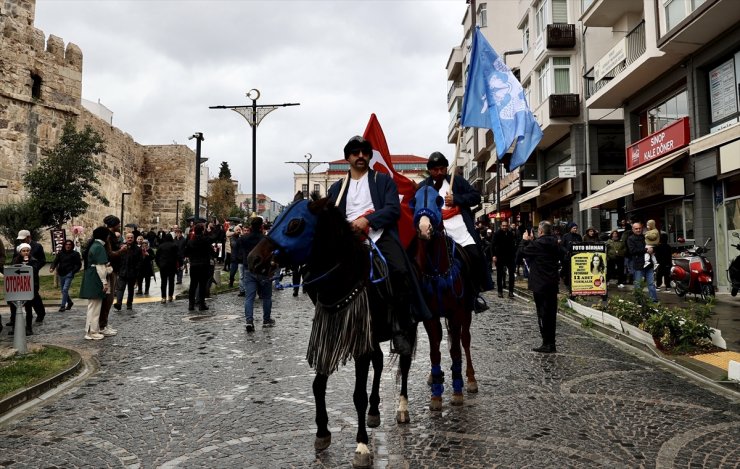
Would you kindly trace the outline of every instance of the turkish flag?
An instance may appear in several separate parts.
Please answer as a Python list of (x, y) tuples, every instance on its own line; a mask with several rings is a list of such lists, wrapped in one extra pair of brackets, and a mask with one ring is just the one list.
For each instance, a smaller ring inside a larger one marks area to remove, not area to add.
[(413, 225), (413, 212), (407, 203), (413, 199), (417, 186), (415, 182), (394, 170), (390, 154), (384, 134), (375, 114), (373, 113), (362, 136), (371, 143), (373, 150), (373, 154), (370, 162), (370, 166), (373, 170), (391, 175), (396, 184), (398, 189), (401, 208), (401, 215), (398, 224), (399, 234), (401, 242), (404, 248), (408, 246), (415, 235), (415, 229)]

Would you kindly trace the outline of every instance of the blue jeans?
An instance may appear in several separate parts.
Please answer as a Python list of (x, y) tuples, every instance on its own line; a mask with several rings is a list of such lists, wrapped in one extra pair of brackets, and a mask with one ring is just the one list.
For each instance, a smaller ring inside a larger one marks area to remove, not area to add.
[(245, 317), (248, 322), (253, 321), (253, 314), (255, 298), (258, 290), (262, 299), (263, 320), (269, 320), (271, 316), (272, 298), (272, 283), (269, 277), (259, 276), (254, 275), (248, 269), (244, 269), (244, 280), (243, 284), (245, 289)]
[(654, 280), (654, 270), (651, 268), (644, 269), (634, 269), (634, 282), (635, 286), (639, 285), (642, 279), (645, 278), (647, 285), (649, 295), (653, 302), (657, 302), (658, 300), (657, 293)]
[(240, 264), (239, 267), (240, 280), (239, 281), (239, 291), (241, 292), (245, 292), (245, 273), (249, 270), (245, 268), (244, 264)]
[(72, 303), (71, 299), (69, 295), (69, 290), (73, 279), (75, 274), (74, 273), (70, 273), (64, 276), (60, 276), (60, 283), (62, 295), (61, 303), (60, 308)]

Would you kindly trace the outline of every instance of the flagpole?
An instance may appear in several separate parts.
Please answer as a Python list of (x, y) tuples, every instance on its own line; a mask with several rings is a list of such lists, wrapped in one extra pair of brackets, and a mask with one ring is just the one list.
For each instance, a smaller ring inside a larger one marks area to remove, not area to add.
[(457, 161), (460, 154), (461, 141), (463, 129), (459, 124), (458, 127), (458, 139), (457, 137), (455, 156), (453, 162), (450, 181), (450, 191), (449, 189), (450, 194), (453, 194), (453, 190), (452, 190), (454, 178), (456, 171)]

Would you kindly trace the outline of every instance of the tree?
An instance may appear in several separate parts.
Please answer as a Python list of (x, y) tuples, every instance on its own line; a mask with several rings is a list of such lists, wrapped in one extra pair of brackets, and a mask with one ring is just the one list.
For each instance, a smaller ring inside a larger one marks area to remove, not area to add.
[(220, 168), (219, 172), (218, 179), (223, 179), (230, 180), (232, 177), (231, 172), (229, 166), (227, 162), (222, 162)]
[(236, 204), (235, 191), (235, 187), (230, 179), (216, 179), (209, 184), (208, 209), (210, 215), (219, 219), (223, 220), (228, 217), (231, 210)]
[(236, 205), (234, 205), (229, 213), (229, 218), (236, 217), (243, 219), (243, 220), (247, 218), (249, 214), (248, 215), (247, 211)]
[(194, 216), (194, 211), (190, 203), (184, 203), (182, 211), (182, 217), (180, 222), (181, 228), (184, 231), (189, 224), (190, 223), (186, 220), (190, 217)]
[(16, 240), (17, 235), (20, 230), (30, 230), (32, 239), (36, 240), (40, 239), (41, 234), (44, 224), (41, 220), (40, 214), (40, 210), (32, 200), (26, 199), (25, 201), (3, 205), (0, 209), (0, 234), (10, 241)]
[(99, 191), (100, 181), (97, 177), (103, 166), (93, 157), (105, 151), (102, 137), (89, 125), (79, 132), (75, 129), (74, 123), (70, 120), (66, 122), (60, 139), (50, 155), (41, 161), (39, 165), (27, 172), (23, 178), (26, 187), (34, 204), (39, 207), (39, 213), (43, 226), (60, 226), (72, 218), (85, 213), (89, 205), (86, 200), (89, 194), (106, 206), (110, 203)]

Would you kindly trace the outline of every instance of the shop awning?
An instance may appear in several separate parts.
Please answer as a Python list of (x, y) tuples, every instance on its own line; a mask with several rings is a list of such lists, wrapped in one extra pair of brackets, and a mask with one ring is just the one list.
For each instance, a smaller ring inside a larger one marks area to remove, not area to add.
[(686, 155), (688, 151), (679, 151), (676, 154), (661, 158), (653, 163), (648, 164), (626, 174), (620, 179), (591, 195), (583, 199), (579, 203), (579, 209), (582, 211), (602, 205), (618, 198), (633, 194), (634, 190), (633, 186), (635, 181), (651, 172), (659, 169), (664, 166), (673, 162), (679, 158)]
[(510, 207), (514, 207), (519, 205), (540, 195), (542, 191), (556, 184), (562, 180), (562, 178), (556, 177), (542, 184), (519, 196), (512, 198), (510, 202)]

